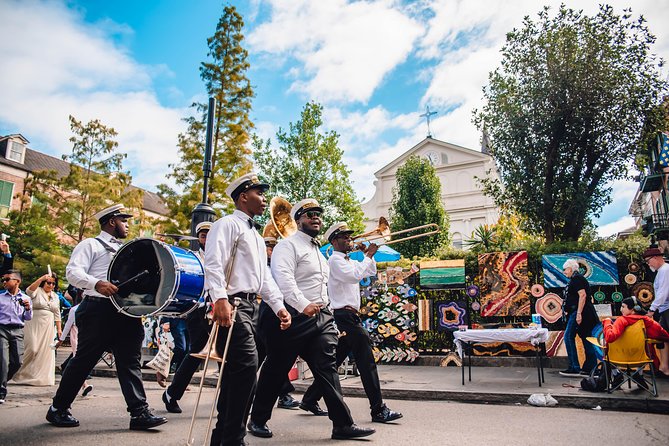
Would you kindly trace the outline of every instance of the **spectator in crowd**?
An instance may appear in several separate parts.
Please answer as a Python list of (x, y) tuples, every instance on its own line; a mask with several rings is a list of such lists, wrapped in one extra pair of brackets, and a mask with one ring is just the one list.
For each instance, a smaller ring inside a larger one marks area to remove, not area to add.
[(57, 276), (46, 274), (40, 277), (27, 288), (26, 292), (32, 299), (33, 316), (31, 321), (26, 323), (24, 331), (24, 354), (23, 363), (20, 369), (13, 378), (13, 382), (17, 384), (40, 386), (50, 386), (55, 384), (55, 357), (54, 324), (59, 338), (62, 333), (59, 299), (55, 291), (57, 287)]
[(31, 299), (20, 290), (21, 274), (18, 270), (10, 269), (2, 274), (2, 282), (5, 292), (0, 295), (0, 404), (4, 403), (7, 395), (7, 383), (14, 375), (21, 365), (23, 353), (23, 328), (26, 322), (32, 318)]
[(0, 260), (2, 260), (2, 264), (0, 267), (0, 275), (4, 275), (8, 271), (13, 268), (13, 258), (10, 249), (9, 245), (4, 238), (0, 242), (0, 252), (3, 256), (0, 256)]
[[(69, 334), (70, 338), (70, 343), (72, 352), (63, 363), (62, 368), (64, 369), (71, 358), (75, 356), (78, 344), (78, 328), (76, 324), (76, 312), (79, 306), (78, 304), (69, 309), (68, 317), (62, 332), (56, 345), (58, 349)], [(93, 390), (93, 386), (84, 381), (82, 385), (82, 396), (86, 396)]]

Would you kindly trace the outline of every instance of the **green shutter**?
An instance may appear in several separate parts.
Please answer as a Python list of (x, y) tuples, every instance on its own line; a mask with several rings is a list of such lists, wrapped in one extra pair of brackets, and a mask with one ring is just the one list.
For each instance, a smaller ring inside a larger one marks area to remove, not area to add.
[(0, 180), (0, 206), (5, 206), (9, 207), (11, 203), (13, 187), (13, 183), (5, 181)]

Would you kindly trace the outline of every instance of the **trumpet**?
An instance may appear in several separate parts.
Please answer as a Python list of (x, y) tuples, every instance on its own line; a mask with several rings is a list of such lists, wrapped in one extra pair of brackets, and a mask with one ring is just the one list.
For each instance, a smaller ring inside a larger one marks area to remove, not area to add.
[[(371, 231), (359, 235), (352, 238), (355, 245), (354, 251), (363, 250), (364, 242), (370, 243), (374, 240), (384, 239), (380, 244), (389, 245), (409, 240), (433, 235), (439, 233), (441, 230), (437, 224), (431, 223), (397, 231), (391, 232), (387, 219), (381, 216), (377, 228)], [(397, 239), (390, 239), (394, 236), (413, 232), (419, 230), (428, 230), (419, 234), (412, 235)]]

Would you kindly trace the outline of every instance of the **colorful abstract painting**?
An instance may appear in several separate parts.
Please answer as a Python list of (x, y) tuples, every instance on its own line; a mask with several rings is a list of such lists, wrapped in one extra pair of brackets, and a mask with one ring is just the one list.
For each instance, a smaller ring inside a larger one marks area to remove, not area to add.
[(537, 300), (535, 304), (535, 311), (539, 314), (549, 323), (556, 323), (562, 316), (562, 309), (563, 299), (554, 293), (548, 293)]
[(458, 301), (438, 301), (433, 304), (436, 310), (436, 318), (437, 322), (436, 327), (438, 331), (451, 331), (458, 330), (458, 327), (462, 325), (468, 325), (467, 307), (466, 302)]
[(480, 314), (485, 317), (498, 316), (525, 316), (530, 315), (530, 290), (527, 261), (528, 256), (526, 251), (507, 253), (501, 252), (482, 254), (478, 256), (480, 290), (481, 294), (480, 300), (481, 306)]
[(542, 256), (542, 265), (544, 277), (544, 286), (547, 288), (561, 288), (566, 286), (569, 280), (563, 273), (563, 266), (566, 260), (572, 258), (576, 260), (581, 267), (581, 272), (588, 281), (590, 285), (619, 285), (619, 280), (617, 264), (617, 260), (613, 251), (600, 251), (598, 252), (555, 254), (546, 255)]
[(464, 288), (465, 282), (465, 266), (464, 259), (457, 259), (453, 260), (429, 261), (422, 261), (420, 264), (420, 286), (423, 288)]
[(418, 327), (419, 331), (428, 331), (432, 329), (432, 301), (427, 299), (418, 299)]

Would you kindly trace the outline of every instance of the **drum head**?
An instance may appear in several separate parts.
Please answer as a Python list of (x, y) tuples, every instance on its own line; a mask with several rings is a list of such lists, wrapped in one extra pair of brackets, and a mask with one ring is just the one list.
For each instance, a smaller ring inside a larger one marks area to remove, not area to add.
[(175, 261), (171, 252), (164, 243), (153, 239), (141, 238), (130, 242), (122, 246), (113, 258), (108, 271), (108, 280), (116, 285), (122, 283), (145, 270), (149, 273), (138, 280), (121, 287), (113, 299), (115, 304), (124, 314), (135, 317), (145, 316), (157, 313), (166, 305), (176, 286), (176, 280)]

